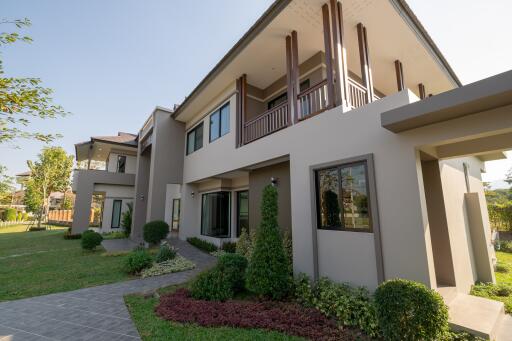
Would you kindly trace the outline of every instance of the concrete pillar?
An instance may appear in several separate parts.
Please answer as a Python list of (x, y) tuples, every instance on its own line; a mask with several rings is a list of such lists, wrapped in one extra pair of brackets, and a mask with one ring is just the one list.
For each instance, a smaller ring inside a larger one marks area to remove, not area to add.
[(85, 231), (89, 228), (89, 220), (91, 208), (92, 198), (94, 188), (94, 184), (90, 182), (84, 171), (78, 171), (79, 173), (75, 180), (77, 181), (76, 188), (76, 194), (74, 208), (74, 213), (72, 225), (72, 234), (81, 233)]

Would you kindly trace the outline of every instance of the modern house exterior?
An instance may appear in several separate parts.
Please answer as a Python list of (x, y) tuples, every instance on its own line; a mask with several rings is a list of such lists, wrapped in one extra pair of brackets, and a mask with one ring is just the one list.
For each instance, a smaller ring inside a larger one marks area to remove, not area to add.
[(72, 189), (76, 194), (72, 226), (73, 231), (81, 232), (91, 227), (101, 232), (109, 232), (121, 229), (122, 214), (128, 210), (128, 205), (133, 205), (135, 177), (137, 158), (137, 135), (119, 132), (117, 136), (105, 136), (93, 137), (88, 141), (75, 144), (76, 162), (80, 167), (73, 172)]
[[(373, 291), (384, 280), (400, 277), (417, 281), (441, 292), (449, 305), (453, 325), (493, 338), (503, 312), (503, 304), (465, 296), (475, 282), (495, 282), (493, 267), (495, 258), (481, 173), (485, 171), (485, 162), (506, 157), (502, 151), (512, 149), (512, 71), (464, 86), (404, 0), (277, 0), (207, 75), (178, 108), (173, 110), (157, 107), (138, 134), (134, 213), (131, 239), (142, 240), (142, 227), (145, 222), (158, 219), (167, 221), (178, 238), (199, 237), (219, 245), (237, 239), (242, 229), (257, 229), (261, 218), (259, 207), (263, 188), (270, 184), (277, 187), (279, 195), (279, 226), (293, 235), (293, 273), (305, 273), (315, 278), (326, 276), (336, 281), (365, 286)], [(458, 317), (472, 314), (480, 305), (490, 304), (485, 317), (460, 321)]]

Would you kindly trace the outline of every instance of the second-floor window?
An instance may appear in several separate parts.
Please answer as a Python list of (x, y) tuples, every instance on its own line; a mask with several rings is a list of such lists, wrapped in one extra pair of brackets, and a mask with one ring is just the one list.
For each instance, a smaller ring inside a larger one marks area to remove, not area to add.
[(120, 173), (125, 173), (126, 165), (126, 156), (122, 155), (118, 155), (117, 160), (117, 172)]
[(202, 122), (190, 131), (188, 132), (187, 137), (187, 155), (190, 154), (199, 149), (202, 148), (203, 144), (203, 124)]
[(209, 141), (211, 142), (215, 140), (228, 133), (230, 129), (229, 127), (230, 117), (229, 102), (210, 115), (210, 137)]

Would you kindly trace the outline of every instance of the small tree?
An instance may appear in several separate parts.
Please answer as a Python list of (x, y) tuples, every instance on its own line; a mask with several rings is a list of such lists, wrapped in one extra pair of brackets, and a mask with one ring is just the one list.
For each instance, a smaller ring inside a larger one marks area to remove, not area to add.
[(291, 281), (288, 271), (287, 261), (277, 221), (278, 209), (278, 205), (277, 201), (278, 195), (276, 188), (270, 185), (265, 187), (261, 206), (262, 222), (256, 234), (256, 242), (247, 271), (247, 289), (258, 295), (279, 299), (285, 297), (289, 292)]
[(129, 237), (131, 233), (131, 229), (133, 212), (133, 205), (132, 201), (127, 203), (128, 210), (123, 213), (122, 216), (122, 220), (121, 224), (124, 229), (125, 233), (126, 236)]
[(69, 187), (71, 172), (73, 164), (73, 157), (65, 152), (63, 148), (59, 147), (48, 147), (43, 149), (39, 156), (39, 160), (34, 162), (30, 161), (27, 162), (31, 172), (31, 175), (26, 185), (28, 197), (27, 205), (36, 212), (38, 219), (38, 227), (40, 227), (42, 217), (47, 214), (49, 207), (49, 197), (52, 192), (63, 192)]
[(7, 204), (7, 205), (11, 204), (13, 192), (15, 188), (14, 189), (13, 178), (11, 177), (6, 175), (7, 168), (0, 165), (0, 204)]

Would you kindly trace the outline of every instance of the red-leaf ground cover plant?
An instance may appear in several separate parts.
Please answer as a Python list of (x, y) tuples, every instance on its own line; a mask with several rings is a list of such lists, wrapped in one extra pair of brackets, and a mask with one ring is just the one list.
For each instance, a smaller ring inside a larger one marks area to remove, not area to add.
[(340, 328), (334, 320), (328, 318), (316, 309), (305, 308), (295, 303), (268, 301), (243, 301), (231, 300), (224, 302), (214, 301), (196, 300), (191, 297), (187, 289), (181, 288), (173, 293), (160, 297), (160, 303), (155, 310), (157, 314), (164, 319), (182, 323), (193, 323), (207, 327), (226, 326), (240, 328), (254, 328), (278, 331), (290, 335), (302, 337), (314, 340), (353, 340), (360, 339), (361, 335), (356, 335), (355, 331)]

